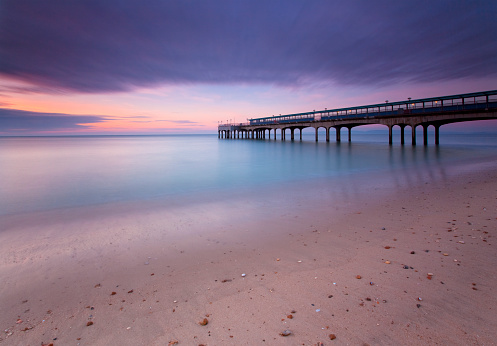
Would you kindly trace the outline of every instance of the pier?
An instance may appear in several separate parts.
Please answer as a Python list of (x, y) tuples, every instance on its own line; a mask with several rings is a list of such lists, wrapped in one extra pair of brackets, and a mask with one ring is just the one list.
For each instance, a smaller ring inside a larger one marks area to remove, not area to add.
[(330, 142), (330, 129), (335, 129), (337, 142), (341, 142), (341, 128), (348, 128), (348, 141), (352, 140), (352, 127), (376, 124), (387, 126), (389, 131), (389, 144), (393, 143), (393, 130), (396, 125), (400, 128), (400, 138), (401, 144), (405, 144), (404, 130), (407, 126), (411, 128), (411, 144), (416, 146), (416, 127), (422, 126), (424, 145), (428, 145), (428, 128), (432, 125), (434, 129), (435, 145), (439, 144), (439, 130), (442, 125), (459, 122), (480, 120), (497, 119), (497, 90), (492, 90), (458, 95), (444, 96), (394, 102), (385, 101), (385, 103), (369, 105), (292, 114), (250, 119), (247, 123), (223, 124), (218, 125), (218, 138), (231, 139), (266, 139), (270, 139), (273, 131), (275, 141), (279, 130), (281, 140), (285, 140), (288, 132), (291, 140), (295, 140), (295, 132), (299, 129), (299, 139), (302, 140), (302, 129), (311, 127), (315, 129), (315, 140), (319, 141), (318, 130), (324, 127), (326, 140)]

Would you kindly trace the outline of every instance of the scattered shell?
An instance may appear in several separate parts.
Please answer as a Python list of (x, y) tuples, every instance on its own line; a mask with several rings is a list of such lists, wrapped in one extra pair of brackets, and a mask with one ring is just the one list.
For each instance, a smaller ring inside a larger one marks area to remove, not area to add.
[(330, 334), (329, 336), (330, 340), (332, 340), (336, 339), (336, 335), (334, 334)]
[(284, 337), (291, 335), (292, 333), (290, 330), (286, 330), (278, 334), (281, 336), (285, 336)]
[(443, 256), (448, 256), (450, 254), (446, 253), (443, 253)]
[(386, 249), (390, 249), (392, 247), (388, 246), (383, 247)]
[(387, 264), (390, 264), (392, 262), (388, 260), (383, 263)]
[(19, 324), (23, 322), (21, 319), (17, 319), (16, 324)]
[(362, 278), (361, 275), (357, 275), (356, 278), (357, 279), (361, 279)]
[(276, 261), (280, 261), (280, 258), (277, 258)]
[(292, 314), (288, 314), (290, 315), (287, 315), (288, 320), (289, 319), (293, 319), (293, 315)]
[(223, 283), (230, 282), (233, 280), (229, 279), (225, 279), (221, 281)]
[(199, 321), (199, 325), (204, 326), (208, 324), (208, 320), (209, 319), (205, 318), (200, 322)]
[(243, 277), (245, 277), (247, 275), (244, 273), (240, 275)]
[(88, 321), (90, 322), (87, 322), (86, 326), (90, 326), (94, 324), (92, 321)]
[(168, 346), (176, 345), (179, 344), (179, 341), (175, 340), (171, 341), (168, 343)]
[(101, 284), (99, 284), (101, 283), (97, 284), (93, 287), (96, 288), (101, 288)]
[(128, 291), (128, 293), (133, 293), (133, 290), (129, 290), (131, 291)]
[(112, 295), (116, 295), (117, 293), (113, 291), (111, 294)]
[(303, 261), (299, 260), (296, 262), (300, 263)]

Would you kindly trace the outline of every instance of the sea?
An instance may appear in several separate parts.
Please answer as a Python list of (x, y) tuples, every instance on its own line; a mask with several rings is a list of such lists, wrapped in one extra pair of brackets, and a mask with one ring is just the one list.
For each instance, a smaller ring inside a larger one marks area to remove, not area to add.
[[(185, 203), (205, 203), (234, 197), (264, 200), (269, 209), (272, 203), (291, 203), (291, 196), (306, 195), (308, 199), (321, 198), (332, 207), (356, 197), (378, 200), (380, 191), (394, 192), (429, 183), (442, 183), (453, 176), (494, 168), (497, 162), (497, 133), (441, 133), (440, 145), (435, 146), (431, 137), (427, 146), (418, 138), (416, 147), (410, 144), (410, 136), (406, 136), (406, 145), (401, 145), (397, 134), (392, 145), (388, 145), (388, 135), (384, 133), (353, 133), (351, 143), (346, 140), (325, 142), (323, 134), (317, 143), (312, 133), (304, 133), (303, 140), (247, 139), (219, 139), (217, 134), (189, 135), (19, 137), (0, 137), (0, 216), (29, 214), (36, 212), (122, 203), (140, 204), (161, 201), (164, 206), (181, 201)], [(279, 193), (292, 190), (293, 195)]]

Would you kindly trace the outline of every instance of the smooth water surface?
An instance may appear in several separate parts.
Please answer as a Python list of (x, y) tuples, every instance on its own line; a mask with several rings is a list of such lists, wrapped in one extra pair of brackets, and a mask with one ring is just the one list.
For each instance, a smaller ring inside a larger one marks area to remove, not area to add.
[(354, 136), (353, 142), (315, 142), (313, 136), (304, 136), (304, 141), (256, 140), (239, 139), (235, 140), (218, 139), (216, 135), (132, 136), (64, 137), (0, 137), (0, 215), (120, 202), (130, 202), (200, 195), (222, 196), (237, 191), (260, 191), (267, 187), (292, 182), (310, 182), (325, 179), (330, 187), (334, 185), (352, 184), (356, 181), (375, 183), (370, 177), (384, 176), (390, 179), (397, 179), (416, 172), (429, 175), (446, 170), (493, 161), (497, 156), (496, 136), (456, 135), (442, 137), (443, 145), (437, 146), (387, 145), (385, 135), (358, 134)]

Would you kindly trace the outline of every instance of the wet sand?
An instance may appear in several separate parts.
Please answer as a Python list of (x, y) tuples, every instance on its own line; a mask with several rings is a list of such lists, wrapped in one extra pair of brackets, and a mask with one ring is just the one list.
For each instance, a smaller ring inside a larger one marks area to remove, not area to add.
[[(278, 207), (268, 202), (251, 204), (239, 199), (182, 207), (101, 206), (2, 217), (0, 237), (0, 329), (0, 345), (174, 345), (270, 345), (399, 344), (492, 345), (497, 337), (497, 287), (495, 238), (497, 225), (497, 169), (467, 174), (368, 199), (348, 201), (338, 208), (320, 203), (309, 204), (310, 196)], [(286, 330), (292, 333), (287, 336), (279, 335)]]

